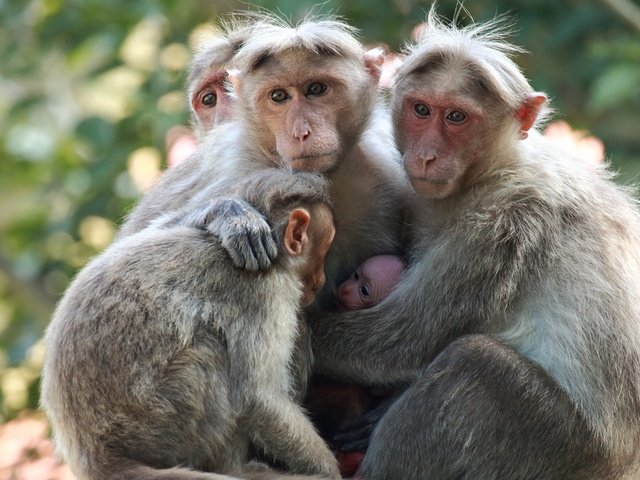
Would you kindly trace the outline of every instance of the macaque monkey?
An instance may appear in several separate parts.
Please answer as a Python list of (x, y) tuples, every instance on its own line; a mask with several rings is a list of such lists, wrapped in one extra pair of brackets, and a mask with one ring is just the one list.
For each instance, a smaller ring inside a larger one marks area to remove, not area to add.
[(228, 23), (225, 34), (217, 35), (207, 40), (199, 47), (192, 60), (187, 81), (187, 91), (192, 120), (192, 127), (197, 139), (201, 139), (217, 125), (231, 120), (233, 115), (232, 95), (228, 88), (228, 69), (232, 62), (235, 54), (242, 44), (248, 34), (247, 25), (239, 23)]
[(378, 255), (369, 258), (359, 265), (351, 277), (340, 284), (337, 290), (337, 302), (340, 310), (354, 310), (374, 306), (387, 296), (396, 285), (405, 268), (401, 257), (393, 255)]
[(606, 166), (589, 166), (539, 134), (536, 125), (545, 115), (546, 95), (533, 90), (509, 55), (520, 51), (504, 41), (504, 29), (497, 22), (460, 28), (443, 24), (432, 8), (420, 40), (409, 49), (395, 79), (392, 103), (395, 134), (409, 180), (415, 192), (409, 264), (399, 283), (386, 299), (371, 308), (326, 315), (311, 322), (316, 366), (322, 373), (348, 381), (372, 384), (412, 382), (375, 427), (363, 464), (364, 479), (613, 480), (640, 478), (640, 215), (630, 191), (615, 184)]
[(280, 253), (269, 270), (256, 273), (236, 268), (209, 227), (219, 220), (218, 202), (208, 202), (188, 215), (171, 218), (117, 241), (80, 272), (61, 301), (46, 334), (47, 351), (42, 384), (42, 404), (53, 425), (58, 446), (79, 479), (227, 479), (223, 474), (245, 478), (292, 478), (248, 462), (248, 448), (254, 444), (294, 472), (340, 478), (336, 460), (293, 399), (292, 359), (302, 306), (310, 304), (324, 282), (324, 259), (335, 233), (325, 178), (313, 173), (294, 174), (274, 169), (244, 178), (236, 193), (268, 217)]
[[(341, 22), (329, 19), (308, 20), (294, 27), (272, 17), (254, 17), (241, 27), (241, 35), (231, 32), (225, 38), (240, 37), (244, 40), (232, 48), (229, 81), (233, 88), (232, 118), (221, 123), (204, 135), (197, 151), (191, 158), (169, 170), (129, 215), (118, 236), (122, 238), (140, 230), (163, 216), (185, 214), (208, 199), (224, 197), (241, 178), (256, 170), (277, 168), (320, 172), (328, 178), (336, 217), (337, 234), (327, 259), (327, 285), (321, 295), (326, 303), (332, 302), (335, 287), (367, 257), (384, 253), (400, 253), (405, 201), (410, 192), (389, 127), (389, 115), (379, 100), (377, 83), (383, 58), (379, 50), (366, 51), (354, 35), (356, 30)], [(253, 271), (267, 268), (276, 254), (268, 223), (251, 207), (238, 201), (227, 215), (238, 214), (217, 233), (237, 265)], [(201, 65), (208, 65), (207, 54), (202, 54), (192, 68), (192, 78), (198, 78)]]

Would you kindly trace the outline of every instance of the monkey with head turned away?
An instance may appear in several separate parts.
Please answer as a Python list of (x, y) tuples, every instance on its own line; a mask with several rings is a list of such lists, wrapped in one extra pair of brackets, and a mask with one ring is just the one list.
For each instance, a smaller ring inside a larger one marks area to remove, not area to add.
[(236, 194), (267, 217), (280, 252), (270, 269), (260, 272), (250, 272), (236, 268), (209, 227), (219, 219), (218, 202), (208, 203), (188, 214), (162, 220), (116, 242), (79, 272), (58, 306), (46, 335), (47, 352), (42, 383), (42, 404), (52, 423), (58, 447), (79, 479), (174, 479), (211, 480), (229, 478), (282, 478), (277, 472), (247, 462), (251, 445), (263, 450), (293, 472), (340, 479), (336, 460), (293, 399), (295, 386), (291, 371), (302, 306), (309, 304), (324, 282), (324, 259), (334, 236), (333, 214), (329, 204), (326, 179), (318, 175), (273, 169), (245, 177)]

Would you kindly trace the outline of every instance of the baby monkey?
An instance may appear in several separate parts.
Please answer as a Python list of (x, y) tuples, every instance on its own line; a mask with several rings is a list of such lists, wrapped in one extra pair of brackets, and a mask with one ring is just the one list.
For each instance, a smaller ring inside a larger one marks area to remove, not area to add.
[(270, 269), (255, 273), (236, 268), (210, 229), (215, 222), (228, 220), (220, 217), (220, 204), (234, 199), (220, 199), (179, 218), (166, 218), (113, 244), (78, 274), (57, 308), (46, 335), (47, 351), (42, 384), (42, 404), (52, 423), (59, 448), (79, 479), (173, 479), (210, 480), (231, 478), (222, 474), (253, 479), (286, 477), (266, 467), (248, 462), (251, 445), (264, 450), (293, 472), (340, 478), (336, 460), (294, 400), (293, 358), (301, 307), (310, 303), (324, 282), (324, 259), (335, 235), (334, 223), (324, 178), (307, 172), (294, 174), (274, 169), (249, 176), (238, 188), (237, 196), (255, 207), (270, 220), (280, 253)]
[[(374, 409), (376, 405), (381, 405), (381, 411), (386, 411), (388, 404), (393, 398), (390, 391), (383, 389), (370, 390), (359, 385), (339, 383), (326, 378), (317, 378), (307, 399), (305, 405), (325, 438), (331, 439), (338, 452), (336, 456), (342, 475), (349, 477), (355, 474), (364, 457), (365, 445), (351, 445), (349, 433), (352, 424), (357, 430), (366, 425), (373, 429), (373, 423), (369, 424), (369, 416), (376, 420), (379, 416)], [(340, 311), (358, 310), (374, 306), (388, 296), (395, 287), (405, 269), (405, 265), (400, 257), (395, 255), (377, 255), (368, 258), (359, 265), (351, 276), (339, 285), (336, 295), (336, 304)], [(344, 428), (347, 433), (346, 442), (341, 441), (341, 432)], [(344, 450), (345, 444), (349, 447)]]
[(337, 301), (339, 310), (345, 311), (371, 307), (383, 300), (391, 292), (398, 282), (404, 270), (404, 264), (400, 257), (393, 255), (376, 255), (362, 262), (349, 279), (341, 283), (337, 291)]

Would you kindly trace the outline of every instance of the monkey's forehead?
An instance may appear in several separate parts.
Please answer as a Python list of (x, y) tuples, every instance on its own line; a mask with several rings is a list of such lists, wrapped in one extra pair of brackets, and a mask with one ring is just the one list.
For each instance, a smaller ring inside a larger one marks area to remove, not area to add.
[(439, 72), (448, 75), (452, 75), (451, 82), (452, 86), (457, 83), (469, 83), (473, 86), (479, 85), (509, 106), (515, 108), (522, 100), (525, 95), (533, 90), (529, 83), (518, 67), (507, 55), (486, 45), (467, 41), (462, 37), (456, 42), (451, 39), (447, 42), (442, 42), (434, 44), (420, 44), (407, 56), (403, 65), (398, 69), (395, 80), (397, 86), (403, 85), (409, 88), (415, 87), (416, 77), (427, 79)]
[(341, 57), (360, 58), (364, 55), (364, 48), (354, 35), (353, 29), (344, 23), (336, 21), (327, 21), (313, 22), (309, 21), (297, 27), (285, 27), (269, 24), (259, 25), (252, 29), (252, 34), (239, 49), (235, 58), (235, 64), (241, 71), (250, 71), (258, 65), (263, 58), (280, 54), (291, 51), (306, 51), (312, 54)]
[(311, 79), (339, 82), (344, 83), (344, 79), (349, 78), (354, 82), (358, 82), (360, 78), (358, 71), (364, 72), (364, 66), (363, 62), (348, 58), (310, 52), (306, 50), (295, 49), (275, 55), (267, 55), (263, 57), (256, 64), (252, 70), (244, 72), (259, 84), (281, 84), (285, 85), (304, 84)]

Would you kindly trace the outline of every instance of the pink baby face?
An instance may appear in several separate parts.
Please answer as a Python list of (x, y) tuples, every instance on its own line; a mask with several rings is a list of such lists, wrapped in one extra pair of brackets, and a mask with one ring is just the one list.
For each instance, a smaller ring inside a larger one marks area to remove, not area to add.
[(370, 258), (363, 262), (356, 270), (353, 275), (339, 286), (337, 295), (338, 304), (342, 310), (352, 310), (370, 307), (377, 304), (387, 296), (395, 286), (404, 269), (404, 265), (399, 257), (391, 255), (378, 255)]

